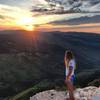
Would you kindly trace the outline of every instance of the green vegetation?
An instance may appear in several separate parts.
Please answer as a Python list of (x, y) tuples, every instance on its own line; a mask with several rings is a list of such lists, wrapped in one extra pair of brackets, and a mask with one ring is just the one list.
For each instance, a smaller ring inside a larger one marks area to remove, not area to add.
[(29, 97), (37, 93), (42, 91), (47, 90), (54, 88), (54, 84), (53, 86), (54, 83), (49, 82), (48, 80), (45, 80), (36, 85), (31, 88), (25, 90), (21, 92), (16, 95), (9, 98), (9, 100), (29, 100)]
[[(27, 36), (25, 37), (18, 31), (12, 31), (16, 33), (3, 36), (0, 35), (0, 54), (0, 96), (5, 97), (11, 97), (15, 99), (19, 99), (24, 100), (25, 98), (29, 98), (32, 93), (32, 95), (34, 94), (41, 91), (53, 88), (59, 90), (63, 90), (67, 88), (64, 85), (65, 70), (64, 61), (63, 62), (65, 50), (69, 50), (70, 49), (74, 52), (76, 59), (77, 64), (76, 75), (76, 79), (75, 83), (76, 87), (82, 87), (86, 86), (90, 83), (95, 85), (99, 85), (97, 81), (95, 82), (96, 79), (100, 79), (100, 41), (100, 35), (88, 33), (74, 33), (76, 32), (68, 33), (62, 32), (42, 33), (38, 33), (38, 37), (36, 37), (36, 40), (30, 41), (30, 37), (26, 40)], [(29, 34), (27, 33), (26, 33), (24, 34)]]

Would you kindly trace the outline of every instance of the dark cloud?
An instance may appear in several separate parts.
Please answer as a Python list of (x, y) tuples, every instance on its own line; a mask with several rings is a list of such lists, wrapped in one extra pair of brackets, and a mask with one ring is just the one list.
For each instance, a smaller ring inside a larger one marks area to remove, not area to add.
[(0, 14), (0, 19), (5, 19), (5, 17), (1, 15)]
[[(46, 8), (44, 8), (40, 9), (42, 8), (39, 8), (31, 10), (31, 12), (38, 12), (37, 16), (38, 15), (45, 14), (63, 14), (72, 13), (76, 13), (77, 12), (78, 13), (80, 11), (69, 10), (57, 9), (58, 10), (54, 9), (49, 10)], [(86, 13), (86, 12), (85, 11), (85, 13)]]
[(0, 19), (3, 20), (7, 20), (5, 19), (10, 20), (15, 20), (15, 18), (8, 16), (4, 15), (0, 15)]
[(100, 15), (95, 15), (97, 16), (90, 17), (86, 16), (78, 18), (74, 18), (69, 20), (63, 20), (51, 22), (49, 23), (51, 24), (64, 25), (78, 25), (83, 24), (96, 23), (100, 23)]
[(91, 12), (100, 12), (100, 0), (44, 0), (47, 2), (47, 6), (44, 5), (40, 6), (37, 5), (37, 6), (32, 7), (32, 11), (35, 12), (39, 12), (43, 14), (59, 14), (74, 13), (83, 13), (81, 12), (85, 13), (88, 12), (86, 13)]

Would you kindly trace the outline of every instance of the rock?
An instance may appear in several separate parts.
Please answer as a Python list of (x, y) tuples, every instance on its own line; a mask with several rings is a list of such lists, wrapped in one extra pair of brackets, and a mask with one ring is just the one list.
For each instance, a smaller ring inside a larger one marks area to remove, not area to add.
[[(100, 87), (98, 88), (99, 87), (90, 86), (82, 89), (79, 88), (74, 91), (75, 100), (100, 100)], [(69, 95), (67, 91), (59, 91), (53, 90), (49, 90), (47, 91), (46, 91), (38, 93), (32, 97), (30, 97), (30, 100), (65, 100), (70, 97), (69, 96)]]

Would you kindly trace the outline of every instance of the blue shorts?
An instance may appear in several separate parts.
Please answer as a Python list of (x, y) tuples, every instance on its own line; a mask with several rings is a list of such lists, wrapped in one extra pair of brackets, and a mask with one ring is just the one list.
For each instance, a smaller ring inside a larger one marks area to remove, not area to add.
[(72, 75), (70, 79), (72, 82), (75, 80), (75, 75)]
[[(70, 79), (72, 82), (75, 80), (75, 75), (72, 75)], [(66, 80), (66, 77), (65, 78)]]

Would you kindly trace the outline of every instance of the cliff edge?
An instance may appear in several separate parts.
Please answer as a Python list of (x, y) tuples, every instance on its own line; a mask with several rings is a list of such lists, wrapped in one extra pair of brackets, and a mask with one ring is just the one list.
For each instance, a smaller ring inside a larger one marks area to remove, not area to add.
[[(100, 100), (100, 87), (88, 86), (90, 87), (80, 88), (76, 89), (74, 92), (75, 100)], [(67, 91), (62, 91), (52, 90), (48, 90), (43, 92), (38, 93), (35, 95), (31, 97), (30, 96), (30, 100), (66, 100), (69, 96)]]

